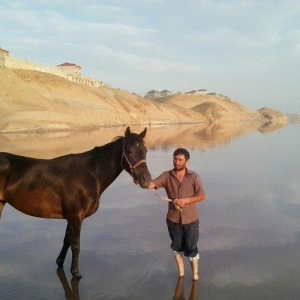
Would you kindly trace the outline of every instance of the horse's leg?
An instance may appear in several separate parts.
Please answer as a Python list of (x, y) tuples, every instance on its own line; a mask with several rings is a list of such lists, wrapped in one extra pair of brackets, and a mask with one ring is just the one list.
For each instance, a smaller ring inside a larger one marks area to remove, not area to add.
[(63, 246), (59, 255), (56, 261), (56, 262), (59, 267), (63, 267), (63, 266), (68, 250), (70, 246), (69, 226), (67, 225), (64, 239), (63, 244)]
[(4, 188), (6, 184), (8, 174), (10, 163), (5, 159), (0, 157), (0, 219), (1, 217), (4, 206), (6, 203), (5, 199), (4, 198)]
[(70, 241), (70, 244), (72, 252), (72, 259), (71, 272), (74, 277), (80, 279), (82, 276), (79, 271), (78, 265), (80, 249), (80, 236), (82, 221), (80, 218), (77, 218), (73, 217), (72, 219), (68, 221)]
[(5, 204), (7, 203), (3, 201), (0, 201), (0, 217), (1, 219), (2, 211), (3, 209)]

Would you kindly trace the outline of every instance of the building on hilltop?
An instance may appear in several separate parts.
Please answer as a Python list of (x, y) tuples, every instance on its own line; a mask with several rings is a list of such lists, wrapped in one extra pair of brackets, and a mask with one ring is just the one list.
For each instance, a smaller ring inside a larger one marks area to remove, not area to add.
[(9, 51), (6, 50), (1, 48), (0, 46), (0, 67), (6, 67), (6, 59), (9, 58)]
[(9, 51), (6, 50), (0, 47), (0, 57), (8, 57), (9, 55)]
[(186, 93), (186, 94), (193, 95), (206, 95), (210, 92), (205, 89), (200, 89), (198, 90), (194, 90), (187, 92)]
[(68, 74), (69, 75), (77, 76), (81, 76), (81, 70), (82, 68), (78, 65), (74, 63), (73, 63), (66, 62), (59, 65), (57, 65), (57, 69), (62, 71)]
[[(184, 93), (180, 92), (176, 93), (178, 94), (193, 95), (199, 95), (216, 96), (229, 101), (231, 102), (235, 102), (232, 99), (224, 95), (215, 93), (216, 92), (209, 92), (208, 90), (204, 89), (199, 89), (197, 90), (192, 90)], [(156, 90), (152, 90), (148, 92), (147, 93), (144, 97), (150, 99), (158, 98), (162, 97), (166, 97), (174, 94), (172, 92), (168, 90), (164, 90), (160, 92), (159, 92)]]
[(209, 93), (210, 92), (205, 89), (200, 89), (196, 91), (196, 94), (200, 94), (204, 95)]
[(147, 98), (155, 98), (160, 96), (160, 93), (159, 92), (155, 90), (152, 90), (146, 93), (148, 94), (144, 97)]
[(197, 90), (192, 90), (190, 91), (185, 93), (185, 94), (190, 95), (194, 95), (196, 91)]
[(160, 92), (160, 96), (162, 97), (166, 97), (167, 96), (172, 95), (172, 92), (168, 90), (164, 90)]
[(95, 87), (104, 86), (106, 84), (102, 81), (95, 81), (90, 77), (83, 77), (81, 74), (81, 70), (82, 68), (78, 65), (71, 63), (66, 62), (57, 66), (54, 68), (45, 66), (38, 63), (33, 63), (26, 60), (19, 59), (12, 56), (10, 56), (10, 52), (0, 47), (0, 67), (14, 69), (19, 69), (36, 71), (46, 73), (52, 74), (66, 79), (75, 83), (87, 85)]
[(164, 97), (174, 94), (172, 92), (168, 90), (164, 90), (160, 92), (159, 92), (155, 90), (152, 90), (146, 93), (148, 94), (144, 97), (147, 98), (151, 99), (155, 98)]
[(67, 77), (67, 79), (76, 83), (88, 85), (95, 87), (97, 87), (105, 85), (103, 81), (94, 81), (92, 77), (83, 77), (81, 73), (82, 68), (78, 65), (74, 63), (73, 63), (66, 62), (56, 66), (57, 70), (65, 73)]

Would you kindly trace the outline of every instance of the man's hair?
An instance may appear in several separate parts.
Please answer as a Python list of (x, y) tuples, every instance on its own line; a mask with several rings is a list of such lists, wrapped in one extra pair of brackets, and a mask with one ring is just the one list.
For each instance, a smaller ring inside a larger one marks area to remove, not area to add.
[(190, 155), (188, 151), (186, 149), (182, 148), (179, 148), (175, 150), (173, 154), (173, 158), (174, 157), (178, 155), (184, 155), (186, 160), (189, 160), (190, 159)]

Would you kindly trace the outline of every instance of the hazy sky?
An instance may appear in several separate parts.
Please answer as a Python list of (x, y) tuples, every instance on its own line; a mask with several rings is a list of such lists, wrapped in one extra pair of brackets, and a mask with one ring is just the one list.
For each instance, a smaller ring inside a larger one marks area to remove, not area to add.
[(265, 106), (277, 109), (285, 113), (294, 112), (300, 113), (300, 0), (186, 0), (182, 1), (176, 0), (44, 0), (8, 1), (0, 0), (0, 46), (16, 57), (54, 67), (65, 62), (75, 63), (81, 66), (83, 76), (92, 77), (96, 80), (102, 80), (109, 85), (142, 95), (153, 89), (160, 91), (166, 89), (174, 93), (202, 89), (223, 94), (244, 105), (254, 109), (258, 109)]

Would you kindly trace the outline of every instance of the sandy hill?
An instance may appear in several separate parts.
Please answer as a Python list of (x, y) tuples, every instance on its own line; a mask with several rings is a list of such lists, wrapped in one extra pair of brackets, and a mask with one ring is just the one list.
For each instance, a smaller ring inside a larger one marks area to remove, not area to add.
[(163, 103), (167, 103), (172, 104), (178, 107), (183, 107), (183, 108), (192, 110), (201, 114), (210, 122), (234, 121), (249, 120), (262, 120), (266, 118), (257, 111), (247, 108), (239, 104), (240, 103), (230, 101), (227, 99), (216, 96), (206, 95), (188, 95), (184, 94), (182, 95), (169, 96)]
[(103, 126), (111, 126), (135, 124), (163, 124), (186, 123), (204, 123), (226, 121), (249, 120), (259, 120), (266, 121), (272, 116), (278, 117), (283, 115), (279, 112), (269, 114), (258, 112), (242, 106), (240, 104), (216, 97), (203, 95), (178, 95), (154, 101), (123, 91), (106, 87), (91, 87), (74, 83), (67, 80), (50, 74), (33, 71), (0, 68), (0, 132), (15, 132), (61, 130), (88, 129)]

